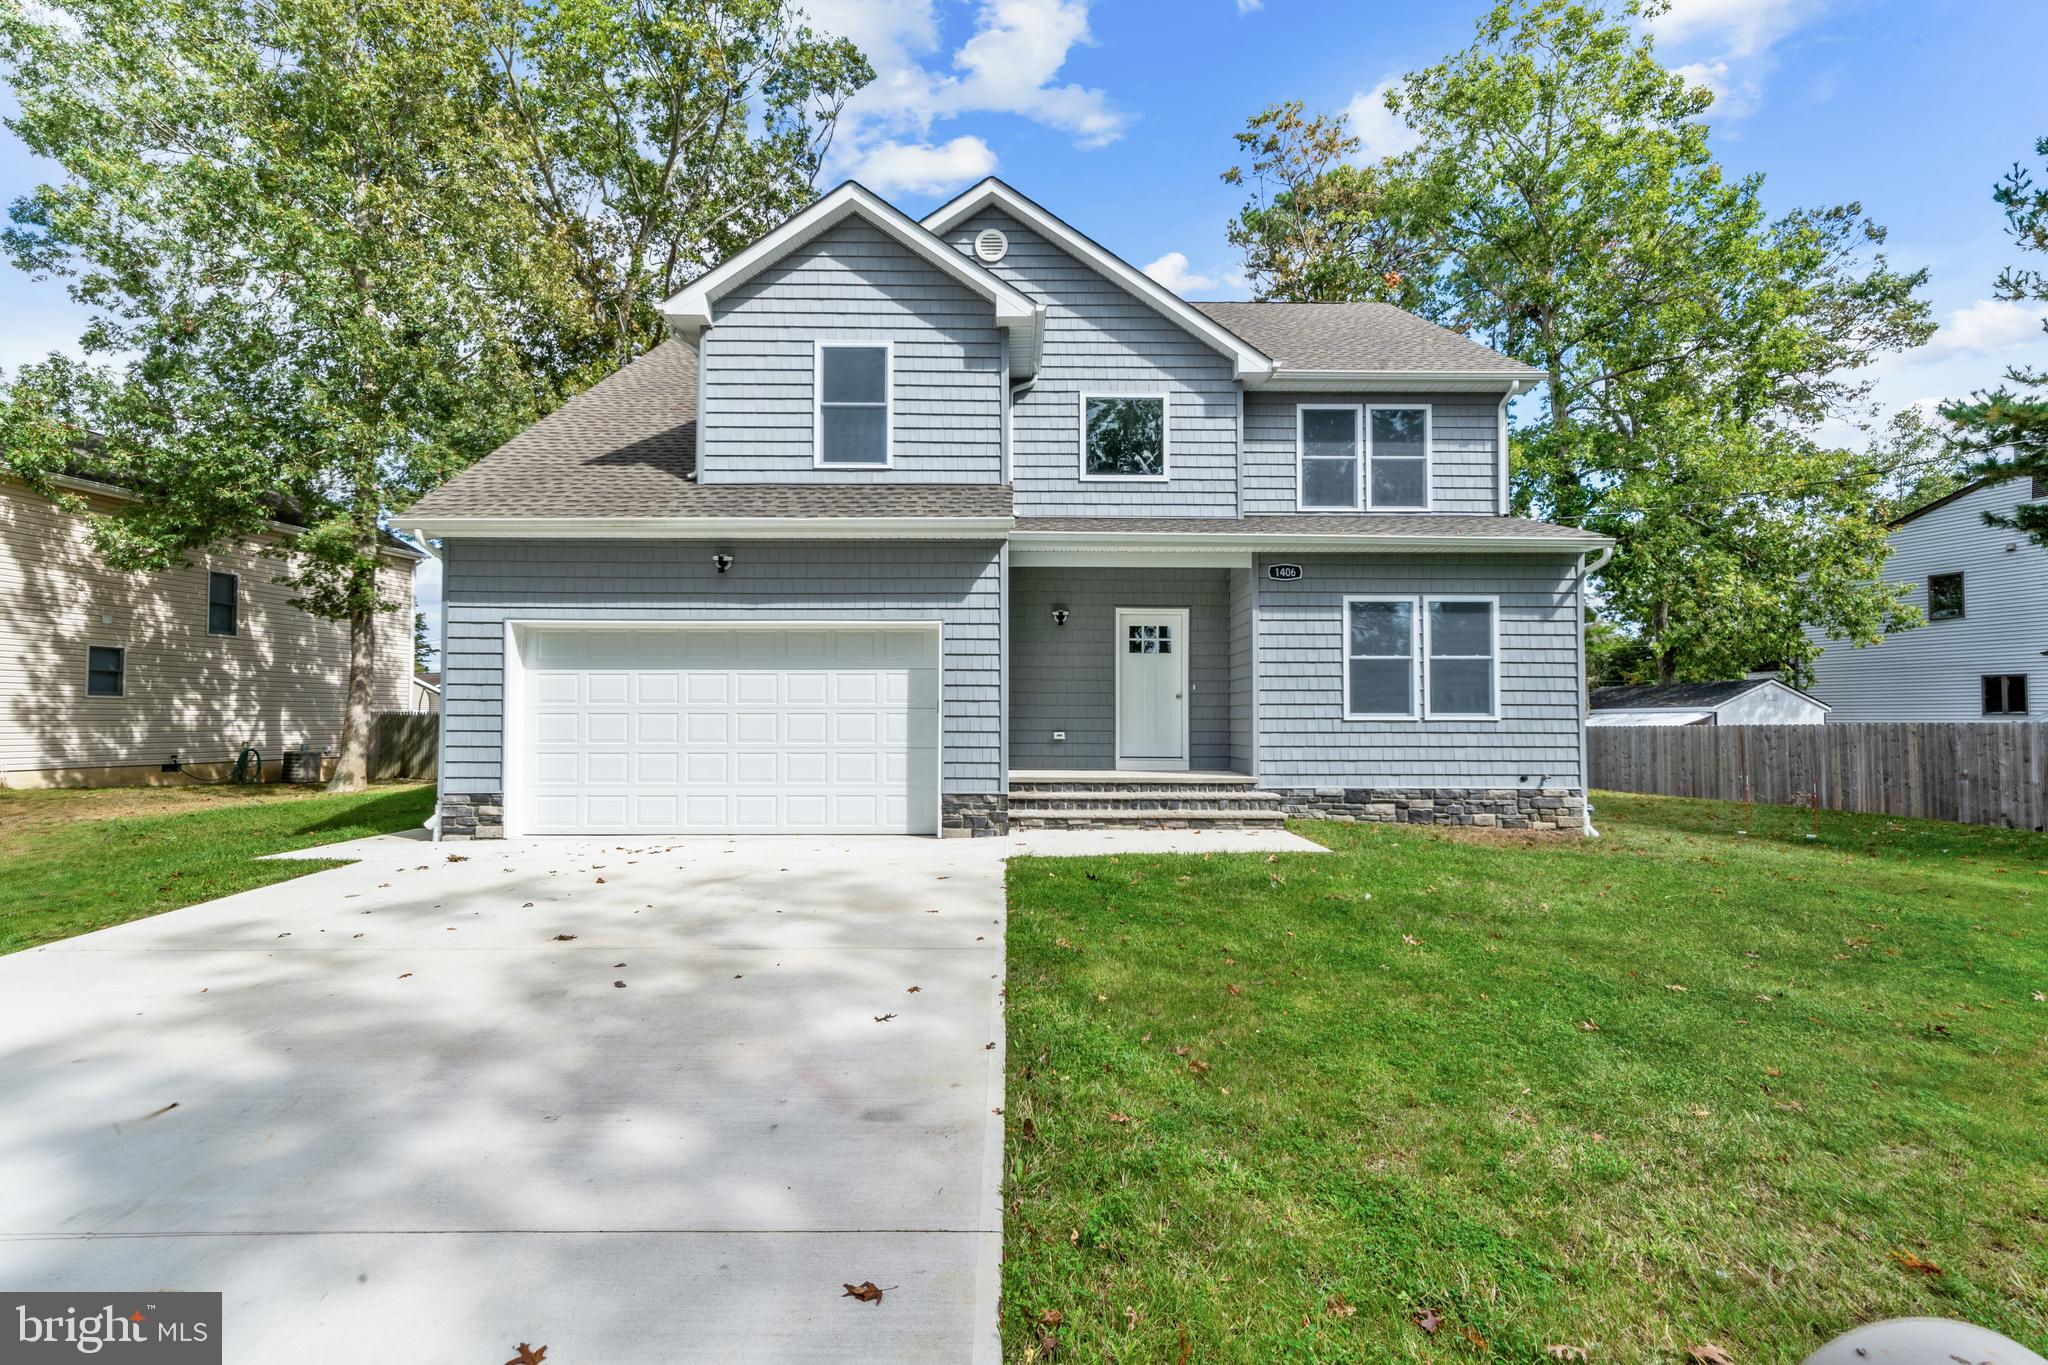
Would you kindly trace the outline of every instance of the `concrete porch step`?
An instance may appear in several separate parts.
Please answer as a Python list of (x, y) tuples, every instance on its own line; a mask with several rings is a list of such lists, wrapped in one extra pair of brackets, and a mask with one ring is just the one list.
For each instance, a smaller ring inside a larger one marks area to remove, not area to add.
[(1082, 806), (1117, 807), (1144, 807), (1162, 809), (1239, 809), (1277, 805), (1282, 799), (1278, 793), (1249, 789), (1219, 791), (1184, 788), (1140, 788), (1118, 789), (1052, 788), (1021, 790), (1013, 787), (1009, 795), (1010, 809), (1015, 812), (1021, 809)]
[(1011, 809), (1009, 819), (1011, 829), (1112, 826), (1232, 828), (1278, 826), (1285, 822), (1284, 812), (1274, 808), (1249, 804), (1229, 809), (1162, 809), (1155, 807), (1079, 807), (1056, 809)]

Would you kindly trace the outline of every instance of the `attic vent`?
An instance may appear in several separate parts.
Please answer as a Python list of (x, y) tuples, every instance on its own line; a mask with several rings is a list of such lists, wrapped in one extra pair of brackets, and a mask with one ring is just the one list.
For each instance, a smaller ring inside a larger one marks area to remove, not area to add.
[(1001, 261), (1007, 253), (1008, 243), (1006, 235), (998, 229), (988, 228), (978, 233), (974, 241), (975, 254), (986, 263), (993, 264)]

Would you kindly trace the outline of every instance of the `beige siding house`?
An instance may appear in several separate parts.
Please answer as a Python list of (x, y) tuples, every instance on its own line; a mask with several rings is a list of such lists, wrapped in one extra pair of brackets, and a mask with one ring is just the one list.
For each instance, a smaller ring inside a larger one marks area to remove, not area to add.
[[(101, 566), (91, 548), (86, 519), (69, 515), (21, 484), (0, 478), (0, 787), (33, 787), (188, 781), (161, 768), (175, 756), (191, 777), (224, 777), (245, 745), (260, 751), (266, 777), (277, 777), (285, 751), (333, 751), (339, 745), (347, 668), (347, 628), (289, 607), (289, 590), (273, 581), (282, 566), (250, 546), (194, 555), (190, 566), (156, 574), (120, 573)], [(398, 606), (380, 625), (375, 711), (410, 709), (415, 554), (393, 547), (382, 571), (384, 597)], [(81, 486), (97, 511), (119, 506), (113, 491)]]

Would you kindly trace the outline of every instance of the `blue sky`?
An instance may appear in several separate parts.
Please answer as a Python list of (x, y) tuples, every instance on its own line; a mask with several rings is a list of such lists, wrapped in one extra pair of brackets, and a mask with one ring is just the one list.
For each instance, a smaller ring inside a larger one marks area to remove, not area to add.
[[(853, 101), (826, 172), (828, 183), (851, 173), (918, 215), (987, 173), (999, 174), (1105, 245), (1191, 297), (1244, 297), (1223, 231), (1243, 196), (1217, 179), (1236, 158), (1231, 135), (1265, 104), (1296, 97), (1321, 110), (1351, 109), (1370, 150), (1393, 150), (1399, 135), (1371, 96), (1385, 81), (1467, 45), (1484, 4), (1471, 0), (1423, 5), (1370, 0), (808, 0), (816, 23), (857, 41), (878, 69), (878, 80)], [(2048, 131), (2048, 86), (2031, 67), (2048, 45), (2048, 4), (2031, 0), (1678, 0), (1656, 26), (1660, 54), (1718, 92), (1712, 121), (1717, 155), (1735, 173), (1761, 172), (1773, 211), (1856, 200), (1890, 230), (1893, 262), (1932, 270), (1927, 296), (1943, 328), (1926, 348), (1878, 366), (1880, 405), (1887, 411), (1969, 393), (2015, 362), (2048, 365), (2039, 311), (1992, 300), (1991, 281), (2015, 256), (1988, 193), (1994, 180)], [(54, 349), (74, 352), (83, 317), (56, 283), (0, 268), (0, 366), (9, 369)], [(48, 173), (12, 137), (0, 132), (0, 196), (10, 202)]]

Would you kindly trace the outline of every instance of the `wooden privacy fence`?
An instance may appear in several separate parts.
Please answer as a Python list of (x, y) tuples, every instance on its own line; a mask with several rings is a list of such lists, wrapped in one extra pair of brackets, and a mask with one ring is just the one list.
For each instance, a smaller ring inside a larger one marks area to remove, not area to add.
[(374, 715), (369, 766), (371, 780), (430, 780), (435, 778), (439, 715), (432, 713), (382, 712)]
[(2035, 830), (2048, 829), (2048, 723), (1861, 723), (1767, 726), (1601, 727), (1588, 729), (1591, 786), (1611, 790), (1758, 803), (1808, 805), (1817, 797), (1824, 808)]

